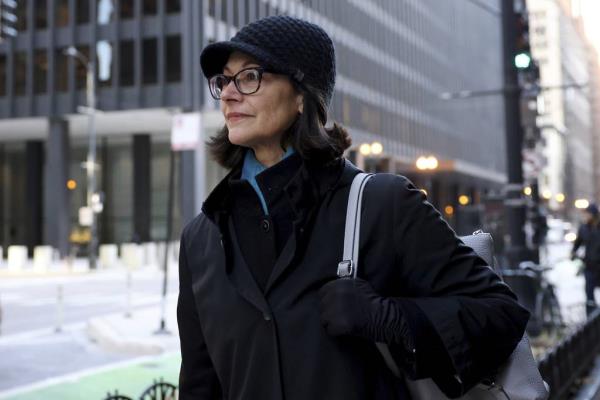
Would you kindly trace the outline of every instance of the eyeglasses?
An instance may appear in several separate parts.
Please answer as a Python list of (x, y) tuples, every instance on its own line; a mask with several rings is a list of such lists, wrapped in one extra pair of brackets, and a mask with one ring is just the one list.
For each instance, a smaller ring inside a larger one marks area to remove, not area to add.
[(209, 87), (212, 97), (217, 100), (221, 99), (222, 92), (225, 88), (232, 81), (234, 82), (235, 86), (240, 93), (248, 95), (255, 93), (259, 90), (263, 74), (266, 70), (261, 67), (249, 67), (241, 70), (232, 76), (227, 76), (223, 74), (219, 74), (212, 76), (209, 80)]

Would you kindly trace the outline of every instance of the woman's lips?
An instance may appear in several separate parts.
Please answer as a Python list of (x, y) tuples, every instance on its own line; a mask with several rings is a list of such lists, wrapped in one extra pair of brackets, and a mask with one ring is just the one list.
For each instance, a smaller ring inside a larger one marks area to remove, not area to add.
[(226, 117), (228, 121), (233, 123), (236, 122), (243, 120), (245, 118), (249, 117), (249, 115), (241, 113), (228, 113), (226, 116)]

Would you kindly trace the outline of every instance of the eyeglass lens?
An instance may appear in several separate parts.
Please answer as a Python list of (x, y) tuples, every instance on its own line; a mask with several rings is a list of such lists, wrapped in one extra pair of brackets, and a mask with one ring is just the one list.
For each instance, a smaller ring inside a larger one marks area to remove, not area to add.
[(238, 91), (243, 94), (252, 94), (259, 90), (261, 79), (261, 74), (259, 70), (251, 68), (240, 71), (232, 77), (228, 77), (222, 74), (214, 76), (210, 79), (210, 84), (211, 92), (216, 99), (220, 99), (222, 92), (227, 85), (233, 80)]

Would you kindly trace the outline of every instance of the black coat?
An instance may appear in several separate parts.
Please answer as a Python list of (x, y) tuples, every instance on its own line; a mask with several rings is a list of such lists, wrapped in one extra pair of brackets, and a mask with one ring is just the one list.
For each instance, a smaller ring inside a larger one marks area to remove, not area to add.
[[(180, 400), (219, 399), (403, 399), (407, 397), (403, 383), (386, 369), (373, 343), (356, 337), (330, 338), (320, 323), (318, 293), (323, 284), (336, 278), (337, 265), (342, 255), (346, 208), (350, 184), (359, 170), (344, 160), (326, 167), (304, 164), (284, 190), (295, 214), (293, 231), (276, 262), (264, 292), (259, 289), (245, 263), (231, 223), (227, 178), (218, 185), (204, 204), (203, 213), (186, 226), (181, 238), (178, 319), (182, 353)], [(380, 173), (367, 184), (363, 201), (359, 276), (369, 281), (380, 295), (401, 298), (415, 334), (416, 359), (407, 373), (415, 377), (432, 376), (443, 390), (452, 395), (458, 395), (495, 370), (509, 355), (523, 334), (528, 314), (516, 301), (512, 292), (473, 250), (463, 244), (421, 192), (404, 177)], [(441, 350), (430, 350), (429, 338), (442, 344)]]

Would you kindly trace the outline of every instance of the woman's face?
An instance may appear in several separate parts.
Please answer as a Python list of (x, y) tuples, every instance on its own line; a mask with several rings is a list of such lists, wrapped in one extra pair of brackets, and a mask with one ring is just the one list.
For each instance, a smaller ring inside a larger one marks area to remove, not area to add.
[[(289, 79), (283, 75), (264, 72), (259, 90), (255, 93), (247, 95), (239, 93), (233, 81), (223, 88), (220, 103), (222, 112), (228, 129), (230, 142), (237, 145), (254, 148), (263, 146), (280, 148), (279, 144), (283, 134), (292, 124), (302, 109), (302, 95), (297, 93)], [(240, 52), (233, 52), (224, 67), (223, 74), (231, 77), (241, 70), (247, 68), (260, 66), (251, 57)]]

